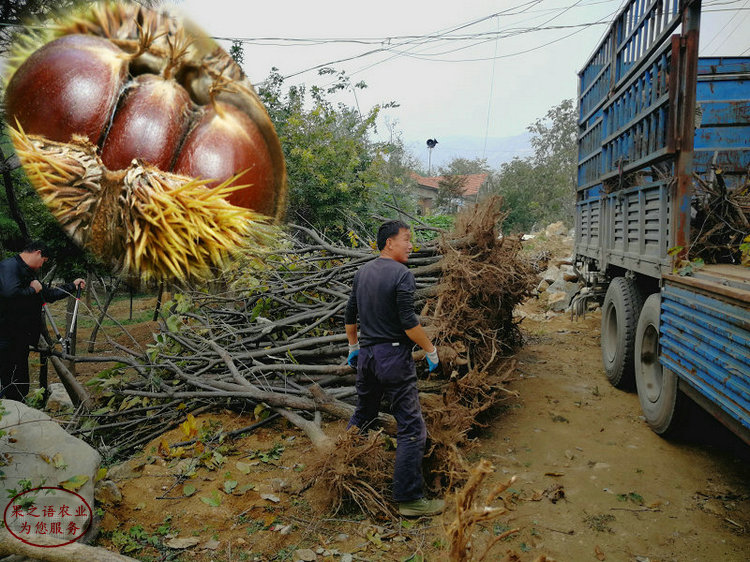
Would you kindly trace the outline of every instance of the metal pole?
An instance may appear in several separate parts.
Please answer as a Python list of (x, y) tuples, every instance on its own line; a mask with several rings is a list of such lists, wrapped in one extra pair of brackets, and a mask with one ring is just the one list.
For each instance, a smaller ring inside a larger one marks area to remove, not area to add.
[(680, 79), (678, 97), (679, 117), (677, 145), (678, 151), (676, 166), (677, 182), (673, 206), (672, 223), (674, 230), (674, 246), (683, 248), (674, 259), (686, 259), (688, 251), (690, 228), (690, 213), (693, 188), (692, 184), (693, 154), (695, 130), (695, 111), (701, 0), (695, 0), (684, 7), (682, 19), (682, 35), (680, 39), (679, 75)]

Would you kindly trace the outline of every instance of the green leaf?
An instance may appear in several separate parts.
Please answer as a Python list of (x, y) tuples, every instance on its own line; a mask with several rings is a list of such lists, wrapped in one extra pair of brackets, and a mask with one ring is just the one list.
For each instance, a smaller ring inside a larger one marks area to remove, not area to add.
[(196, 493), (196, 489), (194, 485), (190, 484), (185, 484), (183, 487), (183, 495), (189, 497)]
[(201, 496), (200, 499), (203, 502), (212, 507), (217, 507), (221, 505), (221, 498), (215, 489), (210, 498)]
[(224, 488), (224, 492), (228, 494), (232, 494), (232, 493), (237, 486), (238, 482), (234, 480), (225, 480), (223, 488)]
[(238, 470), (244, 474), (249, 474), (251, 470), (251, 466), (247, 463), (241, 461), (237, 461), (235, 465)]
[(179, 332), (181, 321), (180, 317), (176, 315), (172, 315), (166, 320), (167, 327), (170, 332)]

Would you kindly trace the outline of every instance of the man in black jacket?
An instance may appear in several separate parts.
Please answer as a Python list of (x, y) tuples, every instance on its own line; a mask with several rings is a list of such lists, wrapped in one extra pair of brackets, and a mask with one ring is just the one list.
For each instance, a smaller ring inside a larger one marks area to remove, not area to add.
[[(407, 516), (431, 516), (440, 513), (444, 507), (443, 499), (427, 500), (423, 494), (422, 463), (427, 433), (419, 402), (416, 370), (412, 355), (412, 344), (418, 344), (426, 353), (429, 370), (433, 371), (439, 363), (437, 351), (419, 322), (414, 309), (415, 278), (405, 264), (412, 249), (409, 226), (401, 221), (388, 221), (381, 226), (376, 236), (380, 257), (365, 264), (356, 272), (345, 316), (345, 328), (349, 343), (348, 363), (357, 369), (356, 389), (358, 397), (356, 409), (348, 425), (364, 430), (370, 427), (377, 417), (381, 400), (384, 396), (390, 401), (391, 409), (397, 423), (397, 444), (393, 483), (393, 500), (398, 503), (399, 514)], [(360, 334), (356, 332), (359, 318)]]
[(28, 366), (29, 346), (38, 343), (40, 333), (42, 305), (46, 302), (53, 302), (72, 294), (78, 286), (85, 288), (85, 281), (80, 278), (59, 288), (44, 287), (36, 277), (36, 273), (48, 259), (46, 245), (39, 241), (28, 242), (20, 254), (0, 262), (0, 398), (23, 401), (29, 390), (29, 370)]

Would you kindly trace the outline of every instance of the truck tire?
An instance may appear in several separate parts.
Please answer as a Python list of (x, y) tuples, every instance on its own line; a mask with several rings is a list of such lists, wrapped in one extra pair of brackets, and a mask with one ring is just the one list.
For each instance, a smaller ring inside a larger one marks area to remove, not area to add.
[(660, 351), (659, 344), (660, 307), (661, 295), (657, 293), (649, 296), (645, 302), (637, 325), (635, 345), (635, 380), (640, 403), (646, 421), (654, 432), (665, 437), (674, 433), (681, 424), (685, 411), (687, 398), (678, 388), (678, 376), (671, 370), (663, 366), (659, 360)]
[(603, 364), (607, 378), (612, 385), (618, 388), (630, 390), (634, 389), (634, 349), (635, 335), (638, 319), (643, 303), (643, 299), (635, 283), (623, 277), (616, 277), (610, 284), (605, 297), (602, 309), (601, 332), (601, 344)]

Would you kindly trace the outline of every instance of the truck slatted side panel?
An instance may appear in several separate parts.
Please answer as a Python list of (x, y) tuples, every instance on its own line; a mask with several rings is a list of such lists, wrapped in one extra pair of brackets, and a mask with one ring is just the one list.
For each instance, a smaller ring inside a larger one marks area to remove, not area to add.
[(598, 258), (600, 249), (600, 232), (601, 216), (600, 216), (602, 204), (601, 199), (597, 198), (578, 203), (578, 211), (576, 215), (576, 244), (578, 249), (581, 254), (594, 258)]
[[(670, 231), (669, 215), (666, 211), (669, 207), (671, 189), (669, 179), (637, 186), (608, 195), (605, 200), (603, 224), (609, 226), (605, 246), (608, 250), (605, 263), (628, 268), (653, 276), (658, 275), (661, 267), (670, 265), (667, 254)], [(602, 251), (594, 247), (592, 242), (590, 252), (592, 257), (596, 256), (595, 251)], [(580, 222), (585, 224), (590, 217), (581, 215)]]
[(704, 396), (726, 415), (739, 422), (746, 431), (750, 429), (750, 320), (747, 304), (733, 303), (716, 294), (703, 293), (683, 289), (676, 283), (667, 281), (662, 291), (661, 336), (661, 361), (664, 366), (672, 370), (694, 390)]

